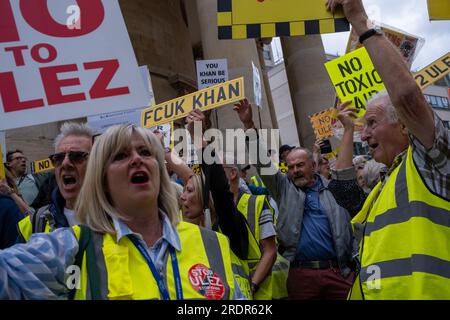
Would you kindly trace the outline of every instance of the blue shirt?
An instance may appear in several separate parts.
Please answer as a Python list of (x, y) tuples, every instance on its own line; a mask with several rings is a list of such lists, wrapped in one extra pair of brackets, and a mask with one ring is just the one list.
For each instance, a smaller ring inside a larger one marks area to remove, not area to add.
[[(67, 299), (68, 290), (65, 285), (68, 276), (65, 272), (69, 266), (73, 265), (78, 249), (78, 241), (71, 228), (60, 228), (49, 234), (33, 234), (27, 244), (18, 244), (8, 249), (0, 251), (0, 299), (37, 299), (41, 300), (54, 299)], [(129, 234), (135, 234), (146, 247), (158, 271), (165, 273), (165, 257), (168, 253), (169, 246), (173, 246), (177, 250), (181, 250), (181, 244), (177, 230), (172, 225), (166, 214), (160, 214), (163, 227), (163, 235), (151, 248), (147, 247), (141, 235), (133, 233), (124, 222), (119, 219), (113, 219), (117, 235), (117, 241)], [(235, 289), (233, 299), (245, 299), (235, 279), (234, 281)]]
[(334, 245), (329, 220), (320, 202), (319, 195), (320, 191), (323, 187), (321, 180), (316, 178), (316, 181), (313, 186), (304, 190), (306, 197), (302, 224), (300, 238), (297, 245), (296, 260), (304, 261), (323, 260), (329, 260), (336, 259), (336, 253)]

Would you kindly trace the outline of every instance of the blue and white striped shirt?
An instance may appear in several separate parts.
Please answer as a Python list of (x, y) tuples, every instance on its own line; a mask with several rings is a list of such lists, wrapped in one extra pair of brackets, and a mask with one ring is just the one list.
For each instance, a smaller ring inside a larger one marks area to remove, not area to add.
[[(37, 300), (60, 299), (67, 299), (68, 291), (66, 284), (69, 274), (65, 272), (69, 266), (73, 265), (79, 248), (77, 239), (71, 228), (60, 228), (49, 234), (33, 234), (28, 243), (16, 245), (0, 252), (0, 299), (30, 299)], [(161, 214), (163, 227), (163, 235), (152, 248), (148, 248), (140, 235), (132, 232), (124, 222), (118, 219), (112, 219), (117, 233), (117, 241), (130, 234), (135, 234), (143, 243), (147, 249), (158, 270), (165, 271), (164, 257), (168, 252), (169, 245), (181, 251), (181, 245), (178, 233), (165, 214)], [(245, 299), (235, 279), (235, 288), (233, 299)]]

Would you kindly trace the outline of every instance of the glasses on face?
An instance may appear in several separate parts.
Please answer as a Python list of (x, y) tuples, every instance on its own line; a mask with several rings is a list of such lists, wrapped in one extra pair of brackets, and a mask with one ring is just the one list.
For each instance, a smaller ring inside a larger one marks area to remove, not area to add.
[(86, 160), (89, 154), (89, 153), (81, 151), (70, 151), (68, 152), (62, 152), (51, 155), (49, 157), (54, 167), (57, 167), (61, 165), (67, 154), (70, 161), (77, 164), (81, 163)]
[(23, 161), (21, 160), (27, 161), (27, 158), (23, 156), (19, 156), (14, 158), (10, 161), (12, 161), (16, 160)]

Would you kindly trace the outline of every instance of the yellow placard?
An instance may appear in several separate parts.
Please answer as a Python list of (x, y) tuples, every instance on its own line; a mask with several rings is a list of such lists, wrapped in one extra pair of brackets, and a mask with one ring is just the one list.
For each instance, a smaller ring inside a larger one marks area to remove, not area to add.
[(340, 151), (340, 147), (339, 147), (335, 149), (330, 153), (324, 154), (323, 157), (328, 160), (329, 160), (336, 157)]
[(241, 78), (231, 80), (218, 85), (206, 88), (198, 91), (143, 110), (141, 114), (141, 126), (145, 128), (150, 128), (160, 124), (164, 124), (170, 122), (186, 117), (188, 113), (195, 109), (198, 109), (204, 111), (220, 107), (240, 100), (245, 97), (244, 90), (244, 80), (242, 76)]
[(314, 130), (315, 135), (317, 139), (324, 139), (333, 136), (333, 131), (331, 125), (333, 119), (336, 119), (336, 115), (337, 111), (335, 108), (330, 108), (320, 112), (314, 114), (310, 116), (310, 121)]
[(199, 164), (194, 164), (191, 166), (191, 170), (196, 174), (201, 174), (202, 172), (201, 165)]
[(320, 1), (302, 0), (218, 0), (218, 14), (217, 18), (219, 30), (219, 39), (239, 39), (282, 36), (328, 33), (347, 31), (349, 30), (349, 25), (341, 9), (333, 14), (326, 10), (325, 2)]
[(0, 180), (6, 179), (5, 178), (5, 170), (3, 160), (2, 147), (0, 144)]
[(54, 167), (50, 159), (49, 158), (45, 158), (47, 159), (38, 160), (31, 163), (31, 171), (34, 173), (39, 173), (49, 171), (54, 169)]
[(450, 20), (450, 1), (448, 0), (427, 0), (428, 9), (429, 15), (429, 19), (432, 20)]
[(417, 84), (421, 89), (422, 91), (429, 86), (443, 77), (450, 72), (450, 51), (448, 53), (414, 74), (414, 78)]
[(279, 173), (286, 174), (287, 174), (288, 170), (287, 164), (283, 162), (279, 163), (274, 163), (275, 167), (281, 172)]
[(363, 47), (324, 64), (327, 70), (332, 82), (341, 101), (352, 101), (352, 106), (356, 107), (358, 117), (363, 116), (365, 112), (365, 107), (368, 100), (377, 93), (386, 88), (373, 64), (366, 49)]

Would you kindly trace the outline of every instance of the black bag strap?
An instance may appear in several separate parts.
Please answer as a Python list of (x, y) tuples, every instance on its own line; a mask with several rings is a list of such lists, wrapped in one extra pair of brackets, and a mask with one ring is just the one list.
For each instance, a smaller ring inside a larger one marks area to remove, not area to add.
[[(91, 300), (100, 300), (102, 299), (100, 291), (100, 278), (96, 262), (97, 257), (96, 257), (92, 232), (87, 226), (80, 225), (79, 249), (75, 258), (75, 263), (82, 271), (82, 265), (84, 253), (86, 253), (86, 261), (87, 273), (91, 295)], [(73, 300), (75, 296), (76, 289), (72, 289), (69, 293), (68, 299)]]
[[(86, 263), (89, 282), (91, 294), (91, 300), (102, 300), (103, 298), (101, 294), (100, 285), (100, 277), (98, 268), (96, 262), (100, 257), (97, 256), (95, 252), (93, 234), (91, 234), (91, 240), (88, 244), (86, 250)], [(86, 227), (85, 227), (91, 233), (93, 232)]]

